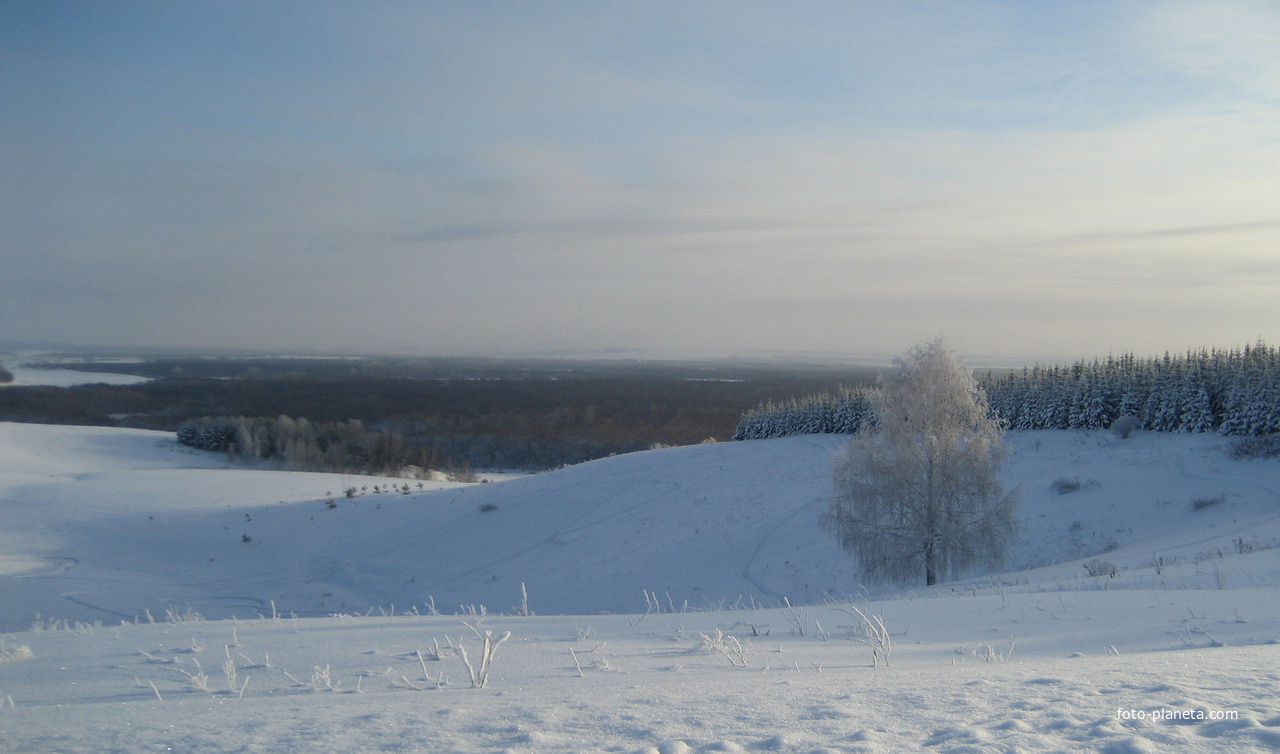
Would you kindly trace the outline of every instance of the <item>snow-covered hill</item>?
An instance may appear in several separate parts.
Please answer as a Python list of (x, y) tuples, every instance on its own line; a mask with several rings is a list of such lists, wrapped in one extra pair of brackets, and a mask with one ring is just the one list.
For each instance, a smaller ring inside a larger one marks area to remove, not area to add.
[[(404, 481), (233, 469), (219, 456), (190, 452), (163, 434), (128, 430), (0, 424), (0, 631), (0, 750), (8, 751), (199, 750), (222, 751), (380, 750), (465, 751), (888, 751), (1280, 749), (1280, 462), (1227, 460), (1214, 436), (1045, 432), (1011, 433), (1005, 482), (1022, 488), (1021, 536), (1005, 571), (931, 589), (862, 588), (850, 560), (816, 526), (830, 494), (830, 455), (840, 438), (812, 436), (677, 448), (626, 455), (515, 480), (476, 485), (438, 484), (373, 494)], [(885, 621), (894, 642), (889, 667), (874, 667), (854, 606)], [(457, 647), (478, 667), (484, 631), (512, 637), (498, 648), (488, 687), (474, 690)], [(1225, 714), (1223, 720), (1152, 720), (1158, 709)], [(523, 584), (534, 617), (520, 616)], [(352, 485), (370, 489), (354, 499), (340, 493)]]

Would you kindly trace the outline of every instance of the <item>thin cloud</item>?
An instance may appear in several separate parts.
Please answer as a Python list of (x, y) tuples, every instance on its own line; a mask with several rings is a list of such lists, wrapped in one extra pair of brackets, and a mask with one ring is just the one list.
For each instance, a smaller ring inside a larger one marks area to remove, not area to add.
[(0, 174), (0, 318), (20, 337), (120, 343), (485, 352), (600, 348), (885, 351), (943, 332), (966, 351), (1087, 352), (1176, 341), (1249, 342), (1280, 318), (1280, 281), (1270, 260), (1280, 239), (1278, 13), (1268, 5), (1207, 3), (1029, 6), (1024, 3), (855, 3), (613, 6), (594, 3), (319, 6), (300, 20), (288, 6), (264, 3), (241, 15), (223, 6), (97, 7), (83, 20), (57, 1), (5, 10), (2, 85), (19, 95), (0, 117), (7, 149)]

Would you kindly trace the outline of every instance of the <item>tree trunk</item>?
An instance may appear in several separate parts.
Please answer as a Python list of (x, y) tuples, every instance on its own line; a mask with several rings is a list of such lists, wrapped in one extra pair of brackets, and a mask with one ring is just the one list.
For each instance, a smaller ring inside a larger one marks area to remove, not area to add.
[(937, 584), (939, 577), (939, 559), (941, 546), (937, 519), (940, 514), (940, 503), (935, 496), (935, 464), (932, 452), (937, 440), (930, 436), (925, 469), (926, 483), (926, 534), (925, 551), (926, 587)]
[(932, 586), (937, 584), (938, 580), (938, 570), (937, 555), (934, 542), (930, 541), (926, 546), (925, 557), (926, 579), (926, 586)]

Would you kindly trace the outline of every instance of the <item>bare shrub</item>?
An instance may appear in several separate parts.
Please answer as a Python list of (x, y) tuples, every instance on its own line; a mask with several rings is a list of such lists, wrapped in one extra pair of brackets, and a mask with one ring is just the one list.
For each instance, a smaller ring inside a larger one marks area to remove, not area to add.
[(467, 627), (481, 639), (482, 644), (478, 667), (472, 663), (460, 639), (457, 643), (456, 650), (468, 673), (473, 688), (484, 688), (487, 684), (493, 661), (498, 647), (510, 638), (511, 632), (507, 631), (494, 640), (492, 630), (482, 630), (475, 625), (463, 622)]
[(1053, 491), (1060, 495), (1066, 494), (1077, 491), (1082, 488), (1083, 484), (1079, 478), (1071, 478), (1059, 477), (1050, 484)]
[(1122, 439), (1127, 439), (1134, 432), (1142, 428), (1141, 420), (1134, 416), (1126, 414), (1115, 419), (1112, 423), (1110, 429), (1115, 435)]
[(874, 669), (882, 659), (887, 668), (893, 643), (882, 616), (878, 615), (868, 615), (854, 605), (848, 605), (839, 607), (839, 609), (859, 619), (858, 623), (851, 627), (851, 635), (854, 640), (871, 648)]
[(1264, 458), (1271, 458), (1280, 457), (1280, 434), (1272, 434), (1271, 435), (1240, 437), (1234, 440), (1228, 447), (1226, 452), (1229, 457), (1237, 459)]
[(477, 483), (481, 480), (469, 464), (464, 463), (461, 468), (454, 470), (447, 474), (449, 481), (464, 483)]
[(735, 667), (747, 667), (747, 656), (749, 649), (749, 645), (741, 643), (736, 637), (726, 635), (717, 627), (713, 636), (704, 633), (700, 633), (703, 642), (698, 650), (711, 652), (722, 655)]
[(1115, 564), (1109, 561), (1100, 558), (1096, 558), (1085, 563), (1084, 566), (1090, 577), (1106, 576), (1110, 578), (1114, 578), (1118, 570)]
[(1225, 498), (1222, 494), (1214, 497), (1201, 497), (1194, 499), (1191, 503), (1192, 510), (1197, 511), (1205, 510), (1219, 505), (1225, 502)]

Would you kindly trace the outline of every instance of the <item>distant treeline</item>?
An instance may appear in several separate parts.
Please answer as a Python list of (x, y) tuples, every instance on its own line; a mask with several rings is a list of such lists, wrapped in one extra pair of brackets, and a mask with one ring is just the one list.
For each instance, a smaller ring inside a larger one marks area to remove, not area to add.
[(442, 458), (433, 446), (411, 446), (399, 433), (366, 429), (360, 420), (331, 423), (313, 423), (304, 418), (281, 416), (276, 418), (208, 417), (183, 422), (175, 431), (180, 444), (207, 451), (224, 452), (236, 459), (271, 463), (285, 469), (399, 476), (422, 476), (439, 464)]
[(431, 467), (443, 471), (508, 469), (541, 470), (655, 446), (695, 444), (709, 438), (728, 439), (745, 410), (760, 402), (837, 389), (842, 385), (871, 383), (875, 369), (843, 366), (786, 366), (728, 363), (569, 362), (462, 359), (458, 360), (182, 358), (122, 364), (51, 362), (50, 367), (142, 374), (156, 378), (149, 382), (126, 385), (99, 384), (62, 387), (12, 385), (0, 390), (0, 421), (121, 426), (174, 431), (184, 422), (205, 417), (294, 417), (318, 425), (360, 421), (367, 430), (396, 433), (410, 446), (431, 454)]
[[(1037, 366), (1001, 375), (988, 374), (981, 381), (994, 412), (1012, 429), (1107, 429), (1122, 416), (1146, 430), (1169, 432), (1214, 432), (1236, 436), (1258, 436), (1280, 433), (1280, 349), (1260, 343), (1237, 349), (1204, 349), (1158, 358), (1140, 358), (1131, 354), (1062, 366)], [(779, 403), (763, 403), (744, 414), (734, 435), (736, 440), (810, 433), (853, 433), (867, 414), (862, 394), (852, 391), (839, 394), (825, 393)]]

